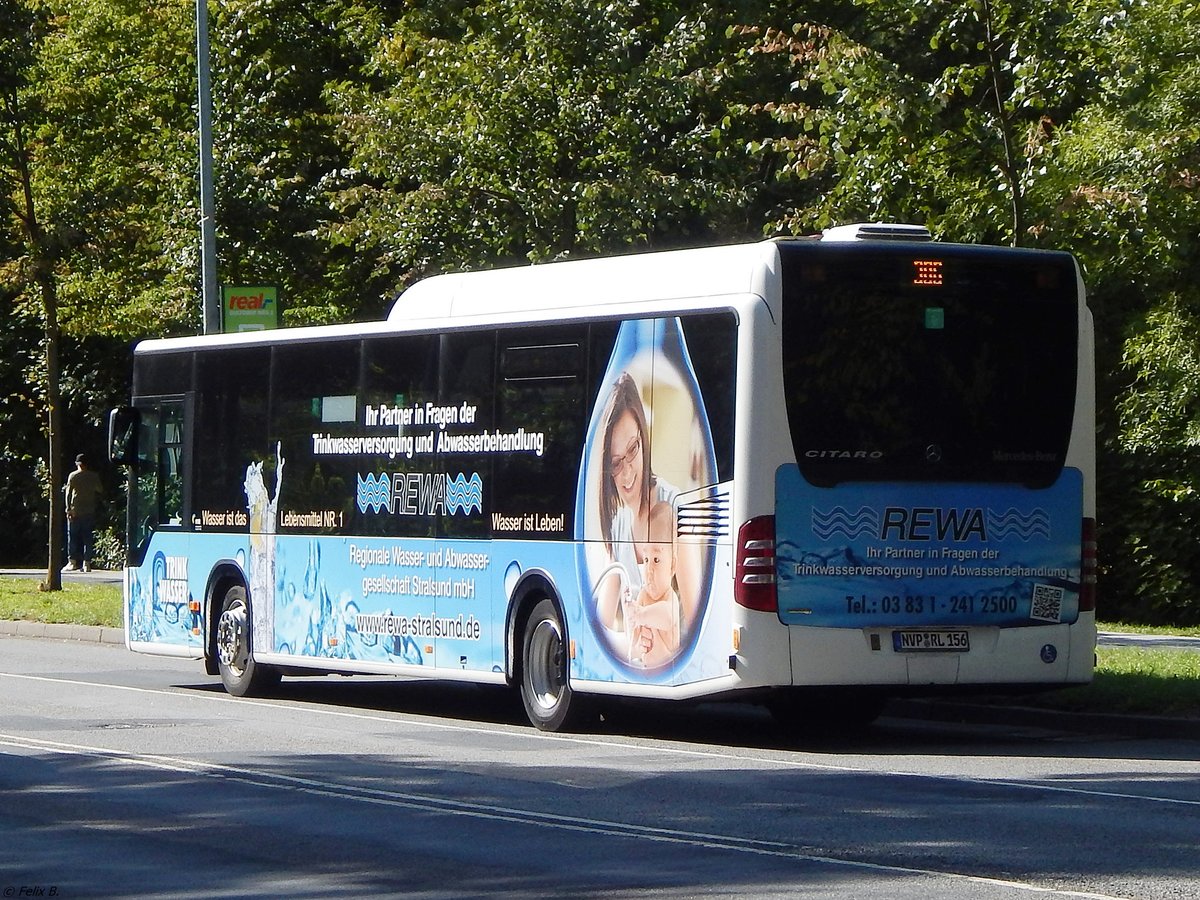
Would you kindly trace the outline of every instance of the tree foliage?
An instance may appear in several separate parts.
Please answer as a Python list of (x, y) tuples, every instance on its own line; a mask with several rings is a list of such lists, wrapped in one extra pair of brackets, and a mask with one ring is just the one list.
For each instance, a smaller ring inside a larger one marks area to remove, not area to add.
[(1176, 0), (1131, 0), (1109, 14), (1106, 48), (1109, 56), (1097, 89), (1057, 148), (1063, 185), (1056, 239), (1075, 242), (1091, 281), (1101, 363), (1100, 391), (1104, 544), (1109, 561), (1105, 580), (1114, 609), (1131, 619), (1200, 622), (1200, 604), (1194, 600), (1200, 576), (1194, 537), (1200, 527), (1200, 500), (1198, 496), (1200, 409), (1196, 377), (1200, 316), (1200, 7)]
[[(398, 289), (431, 272), (815, 231), (830, 224), (873, 219), (924, 222), (943, 238), (1069, 249), (1083, 264), (1097, 324), (1102, 595), (1110, 614), (1153, 620), (1200, 621), (1200, 572), (1192, 547), (1200, 516), (1196, 489), (1200, 351), (1200, 7), (1189, 0), (818, 0), (798, 6), (773, 0), (615, 0), (605, 5), (569, 0), (231, 0), (210, 6), (220, 281), (281, 285), (288, 324), (378, 317)], [(194, 33), (192, 0), (5, 0), (0, 23), (0, 96), (8, 98), (0, 141), (0, 300), (13, 325), (0, 336), (0, 405), (6, 510), (46, 485), (54, 456), (31, 452), (52, 402), (50, 381), (61, 381), (66, 418), (95, 444), (101, 410), (125, 389), (127, 339), (198, 329)], [(49, 378), (45, 350), (59, 329), (65, 337), (61, 379)], [(40, 230), (30, 231), (20, 164), (25, 159)]]
[(63, 328), (78, 333), (120, 335), (154, 333), (191, 319), (194, 243), (192, 96), (189, 5), (179, 1), (147, 8), (142, 3), (72, 1), (36, 6), (47, 11), (46, 31), (31, 67), (30, 94), (38, 112), (31, 151), (36, 188), (60, 287)]
[[(162, 39), (180, 5), (146, 11), (137, 3), (102, 4), (76, 0), (60, 3), (8, 2), (0, 29), (0, 181), (0, 201), (9, 255), (0, 266), (0, 286), (11, 299), (16, 336), (26, 322), (38, 324), (38, 354), (16, 352), (6, 360), (4, 380), (43, 409), (47, 454), (34, 462), (33, 472), (48, 508), (47, 587), (57, 588), (63, 516), (58, 488), (65, 476), (67, 405), (101, 398), (62, 395), (63, 381), (84, 380), (76, 360), (63, 360), (63, 334), (112, 335), (157, 328), (172, 320), (171, 282), (182, 288), (189, 281), (185, 267), (174, 266), (168, 254), (172, 219), (171, 190), (178, 201), (189, 194), (169, 166), (182, 160), (174, 144), (180, 132), (163, 124), (173, 108), (162, 80), (179, 77), (178, 43)], [(182, 311), (186, 288), (174, 293)], [(27, 448), (38, 435), (26, 434)]]
[(728, 152), (720, 133), (728, 105), (722, 55), (731, 11), (711, 2), (695, 5), (627, 0), (602, 5), (576, 0), (489, 0), (473, 4), (414, 3), (391, 25), (374, 29), (367, 80), (330, 86), (329, 98), (340, 114), (340, 129), (353, 153), (347, 170), (340, 174), (334, 201), (344, 217), (326, 232), (333, 241), (373, 249), (378, 273), (398, 283), (416, 273), (508, 262), (542, 261), (640, 247), (697, 243), (760, 231), (760, 224), (746, 215), (759, 184), (750, 160)]
[(819, 19), (793, 23), (788, 31), (768, 32), (756, 52), (787, 53), (796, 73), (789, 94), (766, 107), (779, 123), (793, 123), (792, 143), (803, 148), (803, 165), (790, 167), (785, 174), (808, 177), (818, 170), (826, 174), (827, 188), (807, 207), (788, 211), (782, 224), (788, 227), (869, 219), (921, 221), (946, 238), (1017, 244), (1036, 243), (1044, 211), (1037, 196), (1059, 131), (1090, 94), (1099, 47), (1093, 42), (1104, 26), (1089, 0), (1064, 3), (1051, 0), (856, 0), (852, 3), (817, 4)]
[(287, 324), (339, 321), (375, 314), (379, 296), (389, 287), (372, 278), (370, 256), (354, 245), (328, 242), (323, 233), (339, 219), (326, 186), (346, 167), (348, 152), (335, 136), (336, 119), (324, 96), (328, 85), (358, 78), (368, 51), (359, 45), (354, 11), (333, 0), (235, 0), (213, 7), (211, 60), (214, 112), (214, 179), (217, 190), (218, 255), (221, 281), (228, 284), (274, 284), (280, 286)]

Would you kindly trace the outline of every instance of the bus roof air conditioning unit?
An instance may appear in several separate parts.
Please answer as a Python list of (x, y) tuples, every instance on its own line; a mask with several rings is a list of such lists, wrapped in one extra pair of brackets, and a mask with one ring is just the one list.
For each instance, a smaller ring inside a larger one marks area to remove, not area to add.
[(821, 242), (848, 242), (873, 240), (915, 242), (927, 242), (933, 239), (926, 226), (917, 225), (884, 223), (857, 223), (825, 229), (821, 235)]

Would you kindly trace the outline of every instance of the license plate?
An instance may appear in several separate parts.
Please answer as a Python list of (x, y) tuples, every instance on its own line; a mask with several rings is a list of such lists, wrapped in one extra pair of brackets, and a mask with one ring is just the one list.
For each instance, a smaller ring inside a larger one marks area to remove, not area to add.
[(893, 647), (896, 652), (942, 651), (947, 652), (969, 652), (969, 633), (965, 631), (893, 631)]

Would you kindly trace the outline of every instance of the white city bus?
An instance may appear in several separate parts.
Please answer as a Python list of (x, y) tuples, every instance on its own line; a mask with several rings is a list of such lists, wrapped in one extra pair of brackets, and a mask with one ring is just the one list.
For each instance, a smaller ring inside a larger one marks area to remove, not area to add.
[(548, 731), (570, 726), (595, 694), (678, 700), (717, 695), (766, 701), (778, 710), (831, 710), (871, 718), (883, 697), (909, 692), (1075, 684), (1091, 680), (1094, 658), (1094, 418), (1092, 326), (1077, 265), (1068, 253), (938, 243), (913, 226), (848, 226), (822, 236), (432, 277), (405, 291), (385, 322), (144, 341), (135, 350), (132, 405), (111, 414), (112, 460), (131, 466), (125, 616), (129, 649), (201, 659), (235, 696), (265, 691), (283, 675), (366, 672), (518, 686), (531, 722)]

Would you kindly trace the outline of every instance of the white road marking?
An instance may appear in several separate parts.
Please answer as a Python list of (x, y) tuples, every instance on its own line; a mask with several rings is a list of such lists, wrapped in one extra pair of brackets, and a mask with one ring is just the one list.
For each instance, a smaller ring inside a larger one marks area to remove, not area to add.
[(1112, 895), (1062, 889), (997, 878), (832, 857), (808, 853), (786, 843), (748, 839), (735, 836), (650, 827), (629, 823), (572, 816), (351, 785), (161, 755), (131, 753), (100, 747), (49, 741), (15, 735), (0, 734), (0, 746), (65, 755), (83, 755), (104, 760), (111, 764), (140, 767), (197, 777), (207, 777), (257, 787), (414, 810), (434, 814), (452, 815), (570, 831), (763, 856), (898, 875), (940, 878), (1032, 893), (1090, 900), (1125, 900)]
[(934, 780), (992, 787), (1001, 786), (1023, 790), (1112, 799), (1140, 801), (1188, 807), (1200, 807), (1200, 800), (1091, 789), (1036, 781), (1017, 781), (902, 770), (880, 769), (742, 754), (728, 751), (702, 750), (653, 744), (636, 744), (615, 738), (603, 740), (572, 735), (546, 733), (522, 728), (480, 724), (458, 724), (402, 714), (384, 715), (318, 707), (304, 704), (231, 697), (225, 694), (137, 687), (52, 677), (0, 672), (0, 677), (145, 694), (184, 697), (205, 701), (305, 713), (311, 715), (379, 723), (404, 724), (419, 723), (421, 728), (448, 731), (497, 735), (586, 746), (629, 749), (643, 754), (650, 753), (782, 768)]

